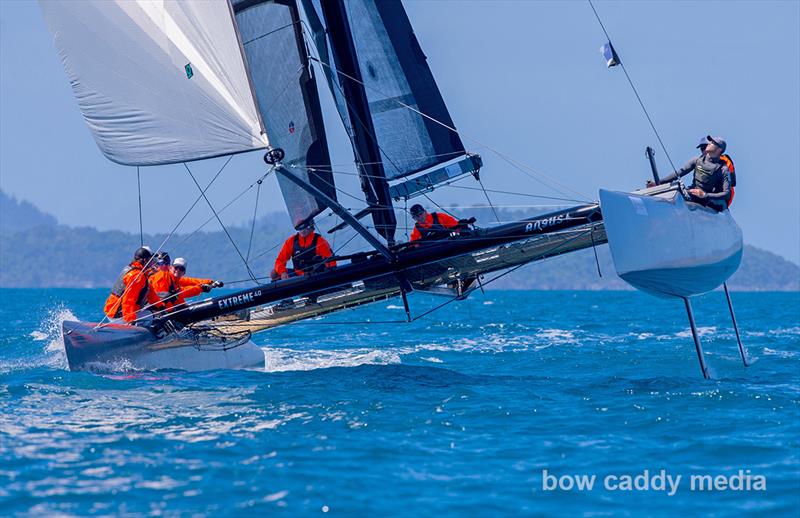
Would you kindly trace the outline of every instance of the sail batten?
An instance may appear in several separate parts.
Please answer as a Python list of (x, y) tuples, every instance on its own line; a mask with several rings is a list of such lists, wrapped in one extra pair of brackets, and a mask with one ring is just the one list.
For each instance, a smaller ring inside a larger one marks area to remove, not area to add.
[(107, 0), (103, 1), (39, 2), (82, 113), (101, 151), (112, 161), (128, 165), (156, 165), (196, 160), (268, 147), (269, 143), (260, 120), (228, 2), (191, 2), (139, 0)]

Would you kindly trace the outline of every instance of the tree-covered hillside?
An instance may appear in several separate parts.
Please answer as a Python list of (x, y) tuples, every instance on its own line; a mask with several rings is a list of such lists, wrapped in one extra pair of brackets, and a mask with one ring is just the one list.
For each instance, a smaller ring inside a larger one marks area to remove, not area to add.
[[(118, 231), (100, 231), (89, 227), (76, 228), (57, 225), (53, 217), (43, 213), (27, 202), (19, 202), (0, 193), (0, 287), (106, 287), (111, 285), (140, 242), (139, 235)], [(525, 266), (493, 283), (491, 288), (512, 289), (629, 289), (628, 285), (616, 276), (607, 245), (597, 247), (598, 264), (603, 277), (598, 276), (598, 267), (591, 249), (560, 256)], [(232, 287), (246, 285), (247, 272), (225, 233), (221, 231), (202, 231), (191, 235), (175, 235), (163, 246), (173, 258), (183, 256), (189, 261), (188, 275), (223, 279)], [(741, 267), (728, 283), (732, 289), (754, 291), (800, 291), (800, 267), (772, 253), (746, 245)], [(251, 244), (249, 227), (232, 227), (228, 229), (242, 254), (247, 256), (248, 248), (251, 268), (258, 277), (268, 275), (281, 243), (292, 231), (284, 214), (270, 214), (257, 221)], [(484, 225), (496, 220), (495, 214), (485, 208), (469, 211)], [(518, 220), (526, 216), (523, 211), (498, 211), (497, 217), (504, 221)], [(167, 235), (145, 235), (145, 242), (156, 248)], [(335, 247), (343, 243), (353, 232), (336, 237)], [(333, 224), (319, 225), (325, 230)]]

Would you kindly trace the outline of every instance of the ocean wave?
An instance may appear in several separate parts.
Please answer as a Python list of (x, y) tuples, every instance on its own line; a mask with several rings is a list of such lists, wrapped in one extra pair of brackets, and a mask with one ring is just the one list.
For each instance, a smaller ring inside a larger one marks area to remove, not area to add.
[(0, 372), (6, 372), (41, 367), (49, 367), (55, 369), (64, 370), (68, 368), (62, 333), (62, 325), (65, 320), (78, 320), (72, 311), (62, 304), (49, 308), (36, 329), (27, 335), (35, 342), (46, 342), (44, 349), (40, 350), (42, 354), (26, 355), (8, 363), (4, 362), (0, 363)]
[(538, 338), (544, 339), (556, 343), (574, 343), (576, 340), (574, 331), (555, 328), (550, 329), (541, 329), (535, 336)]
[(339, 350), (299, 350), (268, 347), (264, 349), (266, 360), (266, 372), (304, 371), (337, 367), (356, 367), (362, 365), (384, 365), (401, 363), (399, 355), (390, 349), (367, 349), (366, 348)]
[(442, 363), (444, 362), (440, 359), (435, 357), (428, 357), (426, 358), (424, 357), (419, 359), (433, 363)]
[(47, 333), (37, 330), (36, 330), (32, 332), (28, 335), (35, 341), (43, 341), (47, 339), (48, 337)]
[(776, 350), (766, 347), (762, 349), (764, 355), (773, 356), (777, 356), (781, 358), (792, 358), (797, 357), (799, 353), (796, 351), (790, 351)]
[[(702, 326), (698, 326), (697, 329), (698, 336), (701, 337), (710, 335), (715, 334), (717, 330), (717, 326), (708, 326), (704, 327)], [(681, 338), (691, 338), (692, 336), (691, 329), (686, 330), (675, 333), (675, 336)]]

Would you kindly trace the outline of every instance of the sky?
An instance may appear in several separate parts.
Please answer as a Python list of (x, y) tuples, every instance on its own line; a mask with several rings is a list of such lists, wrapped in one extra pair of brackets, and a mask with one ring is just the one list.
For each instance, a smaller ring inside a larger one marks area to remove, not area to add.
[[(481, 177), (487, 189), (548, 196), (595, 200), (599, 189), (630, 190), (643, 186), (650, 173), (643, 149), (653, 146), (662, 176), (671, 168), (619, 66), (608, 70), (599, 51), (606, 39), (587, 1), (405, 1), (406, 10), (466, 149), (480, 153), (485, 161)], [(738, 184), (732, 212), (743, 230), (745, 242), (770, 250), (800, 264), (800, 1), (671, 2), (595, 1), (596, 7), (676, 166), (693, 157), (698, 139), (709, 133), (726, 138), (736, 165)], [(100, 152), (83, 121), (36, 2), (0, 0), (0, 189), (30, 202), (67, 225), (138, 231), (136, 169), (111, 163)], [(181, 165), (142, 168), (141, 172), (144, 232), (170, 231), (199, 193)], [(260, 152), (235, 156), (208, 195), (217, 209), (235, 198), (265, 172)], [(328, 97), (322, 97), (335, 168), (353, 172), (351, 149)], [(486, 203), (480, 191), (443, 188), (432, 196), (438, 203), (464, 205)], [(225, 223), (243, 223), (253, 217), (255, 190), (251, 189), (223, 213)], [(260, 192), (259, 215), (284, 210), (275, 178), (269, 177)], [(511, 206), (565, 202), (490, 193), (494, 205)], [(222, 167), (222, 159), (191, 164), (201, 183), (208, 180)], [(177, 231), (190, 232), (210, 216), (208, 208), (199, 204)], [(336, 179), (342, 189), (356, 191), (352, 176)], [(358, 210), (358, 203), (339, 196), (344, 205)], [(503, 157), (525, 166), (525, 174)]]

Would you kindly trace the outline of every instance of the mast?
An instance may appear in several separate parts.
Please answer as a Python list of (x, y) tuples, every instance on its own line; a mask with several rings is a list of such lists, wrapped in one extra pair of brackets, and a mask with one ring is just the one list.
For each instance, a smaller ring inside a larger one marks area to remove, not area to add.
[(358, 59), (345, 7), (344, 0), (326, 0), (321, 2), (323, 12), (329, 32), (329, 38), (338, 68), (342, 73), (352, 79), (339, 80), (346, 100), (348, 114), (352, 122), (353, 144), (359, 168), (362, 189), (371, 208), (373, 220), (376, 230), (390, 245), (394, 244), (394, 236), (397, 224), (380, 152), (375, 135), (375, 131), (369, 109), (367, 97), (358, 63)]

